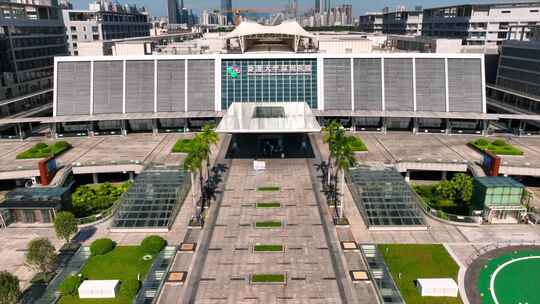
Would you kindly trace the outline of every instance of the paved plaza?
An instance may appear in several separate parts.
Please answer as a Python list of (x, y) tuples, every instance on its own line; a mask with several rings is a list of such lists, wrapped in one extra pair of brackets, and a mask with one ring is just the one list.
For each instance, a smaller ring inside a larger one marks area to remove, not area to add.
[[(262, 172), (255, 172), (251, 161), (234, 160), (230, 170), (223, 199), (208, 251), (198, 253), (207, 255), (204, 265), (194, 265), (203, 268), (202, 275), (197, 285), (196, 295), (185, 296), (195, 299), (195, 303), (344, 303), (333, 265), (327, 238), (324, 233), (321, 218), (310, 179), (306, 160), (272, 160), (267, 162), (267, 169)], [(287, 285), (249, 285), (249, 275), (257, 273), (285, 273), (287, 277)], [(281, 244), (285, 246), (285, 253), (255, 253), (252, 248), (256, 244)], [(283, 227), (275, 229), (258, 229), (254, 227), (255, 221), (275, 220), (283, 222)], [(280, 208), (255, 208), (256, 202), (270, 202), (275, 201), (282, 203)], [(276, 192), (263, 192), (255, 190), (262, 186), (277, 186), (281, 189)]]
[[(178, 253), (171, 270), (189, 272), (185, 285), (166, 285), (158, 303), (376, 303), (376, 293), (372, 286), (364, 283), (353, 284), (348, 277), (349, 270), (364, 270), (366, 266), (359, 253), (344, 253), (340, 248), (339, 240), (378, 244), (391, 243), (442, 243), (460, 266), (460, 288), (464, 288), (462, 280), (466, 269), (476, 256), (494, 244), (540, 244), (540, 225), (488, 225), (476, 227), (454, 226), (426, 217), (429, 228), (425, 231), (369, 231), (349, 192), (345, 195), (345, 213), (350, 221), (350, 228), (336, 228), (331, 222), (331, 209), (323, 203), (314, 163), (327, 158), (329, 152), (320, 134), (310, 136), (316, 155), (316, 159), (269, 159), (266, 171), (254, 172), (252, 160), (227, 160), (223, 158), (230, 137), (222, 137), (223, 142), (213, 153), (212, 159), (227, 166), (227, 178), (221, 186), (220, 197), (210, 208), (207, 224), (203, 230), (189, 229), (188, 223), (195, 210), (189, 195), (169, 233), (160, 233), (172, 246), (187, 242), (198, 243), (196, 253)], [(157, 162), (176, 165), (186, 156), (169, 152), (177, 139), (193, 136), (189, 134), (134, 134), (127, 137), (103, 137), (66, 139), (75, 147), (58, 158), (61, 163), (100, 161), (117, 161), (137, 159), (145, 163)], [(418, 156), (426, 160), (438, 159), (480, 161), (482, 155), (465, 145), (478, 136), (413, 135), (391, 133), (386, 135), (378, 134), (357, 134), (368, 146), (369, 152), (358, 156), (360, 161), (391, 164)], [(51, 228), (8, 228), (0, 231), (0, 237), (5, 245), (0, 250), (0, 269), (5, 269), (20, 276), (24, 288), (33, 274), (24, 265), (24, 250), (31, 239), (38, 236), (48, 236), (57, 248), (61, 245)], [(84, 227), (81, 241), (87, 245), (97, 238), (110, 237), (119, 244), (138, 244), (144, 237), (145, 233), (113, 233), (109, 232), (110, 220), (95, 226)], [(32, 146), (34, 141), (0, 142), (0, 163), (8, 167), (37, 161), (14, 162), (15, 155)], [(540, 140), (532, 138), (511, 138), (511, 142), (525, 151), (527, 157), (502, 157), (506, 161), (521, 162), (540, 159)], [(256, 273), (283, 273), (287, 275), (287, 285), (250, 285), (249, 276)], [(283, 244), (286, 251), (278, 253), (254, 253), (254, 244)], [(277, 229), (255, 229), (254, 222), (267, 220), (278, 220), (284, 225)], [(256, 202), (281, 202), (280, 208), (270, 209), (255, 208)], [(256, 191), (260, 186), (278, 186), (281, 190), (274, 192)]]

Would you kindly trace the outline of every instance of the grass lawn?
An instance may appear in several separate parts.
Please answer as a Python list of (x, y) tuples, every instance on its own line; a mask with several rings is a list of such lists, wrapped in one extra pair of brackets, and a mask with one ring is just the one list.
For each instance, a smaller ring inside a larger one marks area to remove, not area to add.
[(266, 186), (264, 187), (259, 187), (258, 186), (257, 191), (262, 192), (275, 192), (280, 191), (280, 187), (274, 186)]
[(179, 139), (175, 144), (172, 149), (172, 152), (175, 153), (189, 153), (189, 152), (191, 149), (192, 139)]
[(349, 136), (348, 139), (349, 137), (350, 144), (354, 152), (361, 152), (368, 151), (367, 147), (360, 138), (353, 136)]
[(256, 203), (256, 208), (280, 208), (282, 204), (276, 201), (271, 201), (273, 202), (262, 202)]
[(280, 228), (282, 225), (283, 224), (279, 221), (264, 221), (260, 222), (256, 222), (255, 225), (256, 228)]
[(254, 251), (257, 252), (283, 252), (283, 245), (269, 244), (259, 244), (254, 246)]
[(285, 275), (283, 274), (255, 274), (251, 276), (251, 282), (256, 283), (281, 283), (285, 282)]
[(499, 139), (492, 141), (490, 141), (482, 138), (475, 141), (468, 143), (472, 146), (479, 150), (483, 151), (488, 150), (497, 155), (522, 155), (525, 153), (518, 148), (513, 146), (505, 141), (506, 140)]
[[(146, 254), (137, 246), (119, 246), (112, 251), (104, 255), (91, 257), (87, 262), (81, 272), (85, 278), (92, 280), (118, 280), (137, 279), (138, 274), (140, 274), (140, 280), (143, 280), (154, 260), (145, 261), (141, 258)], [(95, 303), (106, 304), (131, 304), (133, 299), (118, 296), (114, 299), (88, 299), (82, 300), (77, 297), (69, 296), (63, 296), (58, 303), (63, 304)]]
[(463, 304), (459, 298), (441, 297), (421, 297), (415, 285), (415, 280), (419, 278), (453, 278), (457, 282), (459, 267), (442, 245), (436, 244), (430, 245), (392, 244), (390, 245), (379, 245), (378, 249), (384, 257), (385, 262), (388, 266), (394, 280), (399, 288), (402, 295), (406, 303), (425, 304)]
[(17, 159), (31, 159), (46, 158), (52, 156), (57, 156), (72, 148), (70, 144), (64, 141), (59, 141), (49, 145), (45, 143), (39, 143), (35, 145), (31, 148), (21, 153), (16, 156)]

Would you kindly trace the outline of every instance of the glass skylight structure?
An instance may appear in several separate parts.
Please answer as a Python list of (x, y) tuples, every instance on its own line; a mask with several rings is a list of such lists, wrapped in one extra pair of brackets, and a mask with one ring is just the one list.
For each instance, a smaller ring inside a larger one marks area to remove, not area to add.
[(179, 167), (161, 166), (155, 165), (146, 169), (136, 178), (134, 183), (123, 196), (112, 225), (112, 230), (133, 229), (156, 230), (168, 230), (171, 226), (182, 205), (191, 185), (190, 175)]
[(414, 191), (395, 168), (379, 166), (377, 167), (359, 166), (350, 170), (348, 181), (356, 205), (363, 217), (370, 230), (385, 229), (390, 229), (394, 228), (399, 229), (426, 229), (427, 227), (417, 200), (419, 199)]

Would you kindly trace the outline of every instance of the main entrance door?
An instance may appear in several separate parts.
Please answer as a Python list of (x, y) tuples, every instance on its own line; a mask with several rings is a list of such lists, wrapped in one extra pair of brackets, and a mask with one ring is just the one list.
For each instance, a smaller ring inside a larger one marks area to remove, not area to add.
[(309, 138), (306, 133), (288, 133), (284, 134), (274, 133), (266, 134), (233, 134), (227, 153), (227, 158), (260, 159), (285, 158), (314, 158), (314, 153)]

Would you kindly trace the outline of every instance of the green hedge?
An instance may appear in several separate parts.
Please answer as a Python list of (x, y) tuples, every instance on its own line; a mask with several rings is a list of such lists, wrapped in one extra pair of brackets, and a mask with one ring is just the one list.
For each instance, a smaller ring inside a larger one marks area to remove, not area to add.
[(524, 155), (523, 151), (516, 147), (501, 139), (497, 139), (491, 142), (485, 139), (478, 139), (478, 140), (468, 143), (472, 146), (481, 151), (489, 150), (491, 152), (497, 155)]
[(115, 246), (115, 244), (111, 239), (105, 238), (101, 238), (103, 239), (98, 239), (93, 242), (90, 247), (90, 251), (92, 256), (103, 255), (113, 250)]
[(77, 295), (79, 286), (80, 286), (82, 282), (82, 278), (76, 275), (73, 275), (66, 277), (59, 287), (59, 291), (60, 291), (62, 295)]
[(129, 280), (122, 281), (120, 286), (120, 290), (119, 291), (120, 295), (128, 298), (132, 298), (136, 295), (140, 288), (140, 283), (141, 282), (136, 279), (127, 279)]
[(283, 250), (283, 245), (267, 244), (260, 244), (254, 246), (254, 251), (257, 252), (282, 252)]
[(145, 237), (141, 243), (141, 247), (144, 252), (150, 254), (157, 254), (167, 245), (167, 241), (159, 236), (152, 235), (150, 236)]
[(275, 192), (280, 191), (280, 187), (274, 186), (263, 186), (265, 187), (261, 187), (257, 188), (257, 191), (262, 192)]
[(255, 224), (255, 228), (278, 228), (282, 226), (282, 223), (279, 221), (264, 221), (260, 222), (256, 222)]
[(179, 139), (175, 144), (172, 149), (172, 152), (175, 153), (189, 153), (191, 150), (191, 148), (193, 140), (191, 139)]
[(116, 184), (107, 183), (92, 185), (83, 185), (76, 188), (72, 195), (72, 213), (78, 218), (84, 218), (96, 215), (110, 208), (120, 197), (125, 192), (126, 192), (131, 184), (131, 182), (124, 182), (126, 183)]
[(276, 201), (271, 201), (273, 202), (262, 202), (256, 203), (256, 208), (279, 208), (281, 207), (281, 203)]
[(72, 148), (72, 146), (67, 142), (63, 141), (59, 141), (50, 145), (43, 143), (39, 143), (35, 145), (31, 148), (21, 153), (16, 156), (17, 159), (29, 159), (46, 158), (52, 156), (57, 156)]
[(256, 283), (284, 283), (285, 281), (285, 275), (281, 274), (253, 274), (251, 278), (251, 282)]
[(357, 152), (361, 152), (368, 151), (367, 147), (360, 138), (353, 136), (348, 136), (349, 144), (350, 144), (353, 151)]

